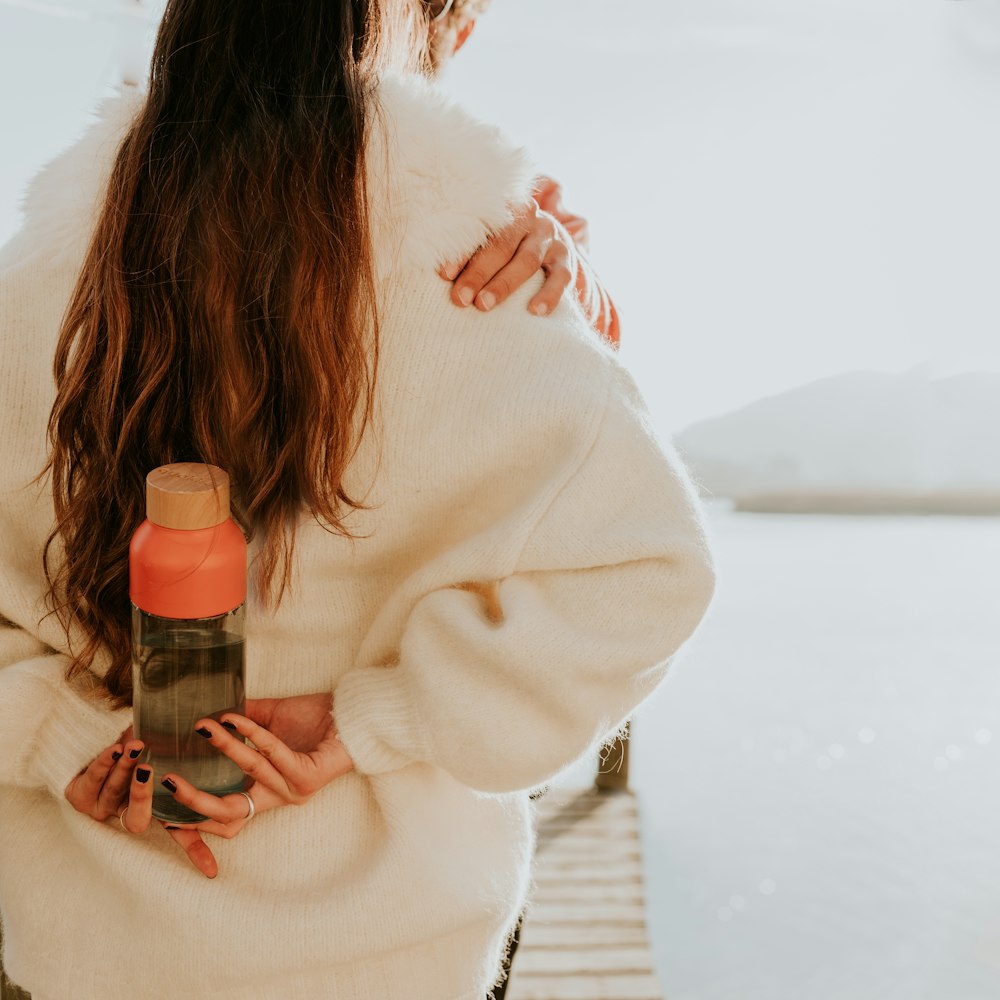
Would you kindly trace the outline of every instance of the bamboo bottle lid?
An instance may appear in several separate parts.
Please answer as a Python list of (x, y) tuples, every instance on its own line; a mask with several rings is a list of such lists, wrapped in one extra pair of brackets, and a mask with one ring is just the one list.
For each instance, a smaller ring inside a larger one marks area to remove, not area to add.
[(198, 463), (176, 463), (156, 468), (146, 476), (146, 515), (149, 521), (163, 527), (185, 530), (195, 530), (213, 527), (227, 520), (230, 515), (230, 483), (228, 474), (216, 466)]

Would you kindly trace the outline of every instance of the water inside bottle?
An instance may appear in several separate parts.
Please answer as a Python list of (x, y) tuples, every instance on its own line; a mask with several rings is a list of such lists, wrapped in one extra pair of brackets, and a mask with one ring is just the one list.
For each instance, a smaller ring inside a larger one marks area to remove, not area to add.
[(214, 629), (191, 627), (144, 635), (134, 649), (135, 660), (133, 706), (135, 734), (147, 747), (142, 760), (154, 769), (156, 788), (153, 799), (153, 817), (173, 823), (196, 823), (208, 818), (180, 804), (158, 781), (168, 772), (179, 774), (201, 790), (220, 796), (244, 790), (246, 777), (237, 765), (194, 731), (197, 719), (218, 718), (226, 711), (244, 712), (245, 704), (243, 677), (245, 642), (243, 636)]

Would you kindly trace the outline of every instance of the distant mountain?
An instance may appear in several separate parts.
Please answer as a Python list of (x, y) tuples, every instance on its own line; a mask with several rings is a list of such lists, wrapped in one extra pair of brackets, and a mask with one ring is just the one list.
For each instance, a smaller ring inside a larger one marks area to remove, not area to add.
[(673, 437), (704, 494), (734, 497), (754, 493), (790, 491), (869, 491), (912, 492), (1000, 490), (1000, 372), (973, 372), (935, 378), (922, 366), (903, 373), (854, 372), (821, 379), (750, 404), (729, 414), (692, 424)]

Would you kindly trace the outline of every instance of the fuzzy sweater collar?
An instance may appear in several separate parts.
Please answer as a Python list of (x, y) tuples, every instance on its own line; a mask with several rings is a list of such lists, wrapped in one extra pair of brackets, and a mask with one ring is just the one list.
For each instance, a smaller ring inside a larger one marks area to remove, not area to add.
[[(525, 151), (513, 145), (498, 129), (477, 120), (423, 77), (393, 73), (385, 76), (377, 88), (378, 113), (372, 116), (367, 163), (372, 232), (377, 269), (383, 277), (402, 265), (430, 267), (469, 255), (482, 241), (484, 234), (502, 227), (510, 218), (509, 207), (529, 198), (533, 171)], [(42, 168), (30, 183), (22, 200), (23, 226), (0, 253), (0, 268), (41, 259), (47, 264), (79, 264), (94, 228), (117, 148), (146, 97), (138, 88), (126, 87), (97, 107), (95, 120), (72, 146)]]

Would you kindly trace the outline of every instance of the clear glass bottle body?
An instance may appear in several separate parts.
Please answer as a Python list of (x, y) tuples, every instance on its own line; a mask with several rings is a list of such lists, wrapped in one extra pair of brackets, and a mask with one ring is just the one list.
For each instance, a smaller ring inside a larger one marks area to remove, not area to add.
[(245, 776), (238, 766), (195, 732), (195, 723), (201, 718), (218, 718), (226, 711), (244, 712), (245, 706), (245, 604), (227, 613), (208, 618), (180, 620), (156, 616), (132, 605), (133, 711), (135, 737), (146, 744), (142, 760), (154, 769), (153, 816), (161, 820), (178, 823), (197, 823), (207, 818), (179, 803), (159, 782), (167, 772), (178, 774), (201, 790), (219, 796), (244, 790)]

